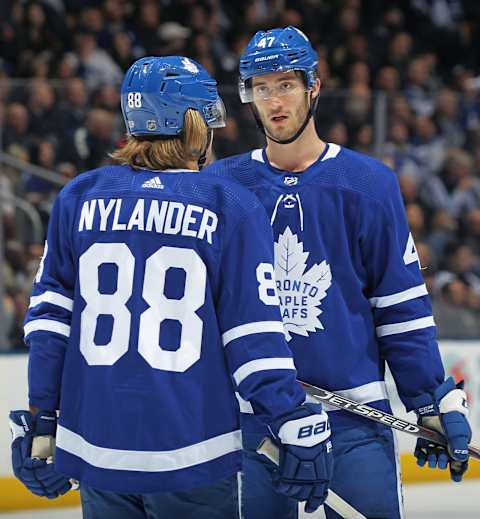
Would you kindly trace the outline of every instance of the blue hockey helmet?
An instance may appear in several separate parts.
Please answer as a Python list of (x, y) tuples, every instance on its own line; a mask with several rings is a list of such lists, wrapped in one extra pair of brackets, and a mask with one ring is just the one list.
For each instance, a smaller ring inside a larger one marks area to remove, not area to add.
[(304, 72), (306, 84), (308, 90), (314, 87), (318, 60), (318, 55), (311, 45), (309, 40), (303, 32), (292, 26), (284, 28), (277, 28), (266, 31), (259, 31), (252, 37), (240, 59), (240, 67), (239, 92), (242, 103), (247, 103), (253, 100), (250, 83), (250, 79), (255, 76), (269, 73), (296, 70)]
[(188, 58), (180, 56), (168, 56), (166, 57), (145, 57), (138, 60), (130, 67), (125, 75), (121, 88), (121, 108), (128, 133), (133, 136), (172, 136), (179, 135), (183, 129), (185, 112), (189, 109), (197, 110), (209, 128), (225, 127), (225, 108), (217, 90), (217, 83), (200, 64)]

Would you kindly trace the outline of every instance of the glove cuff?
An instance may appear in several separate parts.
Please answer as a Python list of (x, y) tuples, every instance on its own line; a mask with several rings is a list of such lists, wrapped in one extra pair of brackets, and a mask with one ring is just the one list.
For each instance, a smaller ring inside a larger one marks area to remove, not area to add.
[(56, 436), (57, 421), (57, 417), (56, 412), (53, 411), (39, 410), (34, 419), (35, 423), (34, 428), (34, 434), (40, 436)]
[(415, 408), (414, 410), (418, 417), (423, 417), (434, 416), (454, 411), (457, 411), (468, 417), (468, 411), (467, 398), (463, 388), (463, 380), (456, 385), (453, 378), (449, 377), (431, 393), (425, 393), (411, 399), (412, 404)]
[(318, 444), (326, 440), (330, 437), (330, 426), (327, 415), (322, 409), (321, 404), (303, 404), (287, 414), (282, 416), (270, 425), (270, 429), (273, 435), (284, 444), (294, 445), (304, 447), (310, 447)]

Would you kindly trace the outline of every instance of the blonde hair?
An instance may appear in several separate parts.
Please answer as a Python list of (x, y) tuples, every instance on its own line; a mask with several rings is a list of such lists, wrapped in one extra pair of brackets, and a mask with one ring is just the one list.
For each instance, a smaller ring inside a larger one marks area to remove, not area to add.
[(208, 129), (200, 113), (196, 110), (188, 109), (184, 117), (184, 126), (180, 136), (161, 136), (144, 139), (129, 135), (125, 145), (117, 149), (110, 155), (116, 162), (136, 168), (144, 168), (154, 170), (177, 169), (186, 167), (188, 161), (198, 161), (207, 144)]

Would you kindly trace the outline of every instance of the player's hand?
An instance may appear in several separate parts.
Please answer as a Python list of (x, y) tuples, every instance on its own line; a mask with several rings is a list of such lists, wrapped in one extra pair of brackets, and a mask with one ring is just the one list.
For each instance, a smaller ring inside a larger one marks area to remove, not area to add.
[(14, 474), (33, 494), (53, 499), (67, 492), (72, 486), (69, 479), (55, 471), (53, 461), (53, 447), (38, 453), (32, 457), (32, 443), (40, 444), (45, 443), (49, 445), (49, 439), (55, 437), (56, 427), (56, 416), (54, 412), (41, 411), (34, 417), (29, 411), (17, 410), (9, 412), (10, 426), (12, 434), (12, 463)]
[(274, 483), (277, 491), (299, 501), (306, 501), (305, 511), (309, 513), (314, 511), (323, 504), (326, 498), (333, 470), (333, 460), (332, 445), (330, 439), (330, 427), (327, 415), (322, 409), (321, 404), (303, 404), (287, 415), (283, 416), (270, 425), (274, 440), (279, 448), (279, 465), (274, 478)]
[(457, 482), (461, 480), (468, 467), (468, 445), (473, 435), (468, 420), (468, 411), (466, 394), (463, 390), (463, 381), (456, 385), (454, 379), (450, 377), (434, 391), (433, 395), (426, 394), (416, 398), (419, 406), (416, 410), (419, 424), (436, 430), (444, 434), (448, 442), (447, 449), (424, 439), (418, 439), (414, 454), (417, 459), (417, 465), (422, 466), (427, 464), (431, 468), (445, 469), (450, 466), (451, 479)]

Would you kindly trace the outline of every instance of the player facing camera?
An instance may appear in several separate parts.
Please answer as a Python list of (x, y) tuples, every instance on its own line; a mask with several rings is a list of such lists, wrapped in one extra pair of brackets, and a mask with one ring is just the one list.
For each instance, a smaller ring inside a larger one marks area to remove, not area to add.
[(240, 60), (239, 96), (243, 103), (252, 103), (252, 111), (258, 126), (268, 139), (279, 144), (289, 144), (301, 137), (316, 110), (321, 83), (317, 76), (318, 55), (304, 34), (296, 28), (290, 26), (284, 29), (274, 29), (266, 32), (262, 31), (257, 32), (248, 45)]

